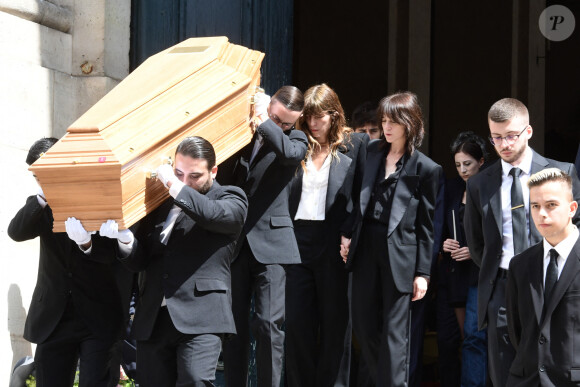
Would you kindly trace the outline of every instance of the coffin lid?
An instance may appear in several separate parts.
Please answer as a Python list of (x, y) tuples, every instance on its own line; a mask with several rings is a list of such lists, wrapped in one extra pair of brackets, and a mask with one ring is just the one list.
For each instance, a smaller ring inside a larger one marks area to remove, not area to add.
[(151, 211), (167, 198), (166, 190), (159, 184), (145, 179), (145, 172), (156, 168), (163, 157), (172, 156), (178, 143), (187, 136), (198, 135), (206, 137), (214, 146), (219, 164), (250, 141), (251, 98), (259, 85), (260, 66), (265, 54), (229, 43), (226, 37), (190, 38), (149, 58), (69, 127), (64, 137), (29, 168), (38, 178), (54, 214), (55, 231), (64, 231), (64, 221), (69, 215), (81, 219), (85, 228), (96, 230), (103, 220), (116, 219), (121, 228), (126, 228)]

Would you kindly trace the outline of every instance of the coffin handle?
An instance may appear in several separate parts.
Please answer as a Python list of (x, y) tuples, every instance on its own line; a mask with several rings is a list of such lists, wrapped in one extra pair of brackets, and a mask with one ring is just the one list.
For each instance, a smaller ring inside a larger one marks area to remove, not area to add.
[[(146, 170), (145, 173), (147, 179), (157, 179), (157, 175), (156, 170)], [(167, 156), (169, 157), (163, 157), (162, 160), (162, 164), (165, 163), (169, 165), (173, 165), (173, 161), (171, 156)]]

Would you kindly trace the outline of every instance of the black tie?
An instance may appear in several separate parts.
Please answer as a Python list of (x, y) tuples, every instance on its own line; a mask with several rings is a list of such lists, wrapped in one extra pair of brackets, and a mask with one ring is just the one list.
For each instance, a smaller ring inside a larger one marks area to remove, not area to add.
[(546, 275), (545, 284), (544, 299), (546, 303), (558, 279), (558, 269), (557, 260), (558, 254), (555, 249), (550, 249), (549, 253), (550, 255), (550, 261), (547, 268)]
[(511, 190), (511, 209), (512, 219), (513, 237), (514, 255), (523, 252), (528, 246), (526, 220), (526, 214), (521, 185), (519, 178), (522, 171), (519, 168), (515, 167), (510, 170), (509, 174), (513, 177), (513, 180)]

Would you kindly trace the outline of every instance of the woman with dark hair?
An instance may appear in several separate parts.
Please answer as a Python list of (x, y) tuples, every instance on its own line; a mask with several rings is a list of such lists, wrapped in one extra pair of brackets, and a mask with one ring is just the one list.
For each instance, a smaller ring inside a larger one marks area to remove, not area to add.
[[(486, 386), (486, 332), (477, 330), (477, 285), (479, 270), (477, 266), (472, 260), (466, 243), (463, 225), (463, 219), (466, 197), (466, 184), (468, 179), (479, 172), (487, 157), (486, 141), (472, 132), (461, 132), (450, 146), (459, 176), (446, 182), (444, 200), (445, 221), (440, 249), (443, 253), (439, 263), (437, 295), (437, 324), (441, 382), (441, 386)], [(459, 357), (459, 349), (463, 338), (462, 361)]]
[(408, 91), (391, 95), (382, 99), (377, 110), (378, 121), (382, 123), (384, 139), (370, 141), (367, 150), (367, 159), (363, 178), (358, 219), (352, 235), (352, 245), (345, 234), (341, 249), (348, 267), (352, 266), (352, 317), (354, 332), (360, 343), (363, 359), (368, 368), (373, 383), (378, 386), (402, 386), (408, 383), (410, 312), (411, 302), (423, 298), (426, 293), (430, 274), (433, 239), (433, 216), (440, 177), (442, 173), (442, 168), (418, 150), (424, 135), (423, 119), (416, 95)]
[[(366, 152), (367, 134), (355, 134), (347, 127), (344, 112), (336, 93), (324, 83), (306, 90), (304, 112), (297, 125), (308, 137), (308, 148), (306, 157), (293, 180), (289, 202), (301, 263), (287, 266), (286, 293), (286, 380), (288, 386), (348, 386), (350, 357), (350, 335), (349, 312), (347, 294), (348, 276), (340, 256), (340, 238), (342, 229), (351, 229), (347, 224), (353, 201), (358, 201), (358, 196)], [(357, 196), (351, 198), (353, 191)]]

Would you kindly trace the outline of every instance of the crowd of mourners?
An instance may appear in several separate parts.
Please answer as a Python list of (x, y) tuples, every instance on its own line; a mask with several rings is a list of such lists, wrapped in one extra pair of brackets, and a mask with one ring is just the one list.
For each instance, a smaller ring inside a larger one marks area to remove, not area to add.
[[(284, 86), (271, 97), (259, 92), (254, 98), (251, 142), (218, 168), (214, 146), (201, 136), (187, 137), (176, 147), (173, 165), (161, 164), (155, 173), (167, 196), (160, 206), (131, 227), (122, 231), (115, 220), (106, 220), (97, 232), (88, 231), (72, 212), (65, 223), (66, 233), (53, 233), (52, 199), (39, 188), (10, 222), (7, 234), (17, 242), (40, 237), (39, 275), (24, 329), (24, 339), (37, 344), (34, 359), (36, 386), (71, 386), (79, 368), (79, 386), (117, 386), (121, 363), (140, 386), (213, 386), (218, 362), (223, 361), (226, 386), (247, 386), (251, 337), (255, 340), (256, 386), (419, 386), (428, 289), (435, 307), (440, 386), (580, 386), (580, 260), (579, 221), (580, 183), (575, 165), (542, 157), (527, 144), (533, 133), (526, 106), (515, 98), (501, 98), (488, 111), (489, 136), (485, 139), (471, 131), (460, 132), (449, 147), (458, 175), (445, 178), (442, 167), (419, 150), (425, 134), (423, 115), (416, 94), (402, 91), (382, 98), (378, 104), (364, 103), (354, 110), (349, 125), (336, 92), (324, 83), (302, 92), (294, 86)], [(26, 161), (30, 166), (59, 140), (46, 137), (32, 144)], [(487, 149), (492, 147), (500, 158), (491, 163)]]

